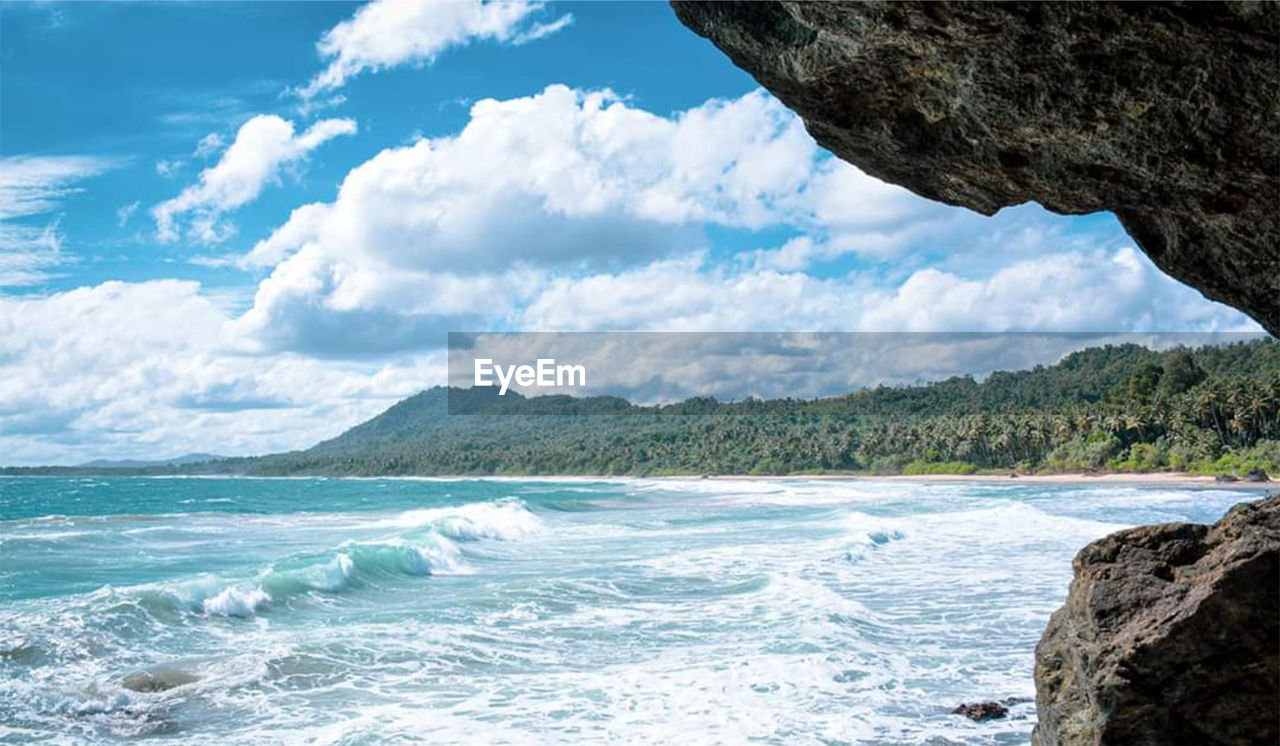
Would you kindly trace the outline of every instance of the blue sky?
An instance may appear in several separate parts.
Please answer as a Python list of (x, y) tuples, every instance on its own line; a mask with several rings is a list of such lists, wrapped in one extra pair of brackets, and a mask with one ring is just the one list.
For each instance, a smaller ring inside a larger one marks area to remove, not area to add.
[[(214, 132), (229, 140), (244, 121), (257, 114), (276, 114), (299, 122), (298, 99), (284, 92), (305, 82), (321, 68), (315, 44), (325, 31), (352, 15), (359, 3), (330, 2), (256, 3), (4, 3), (0, 41), (5, 72), (0, 90), (0, 138), (5, 156), (87, 154), (116, 160), (116, 164), (62, 205), (60, 227), (80, 261), (61, 266), (51, 279), (24, 292), (64, 289), (105, 279), (142, 280), (176, 276), (172, 265), (202, 253), (206, 246), (157, 246), (145, 209), (171, 196), (211, 162), (192, 155), (198, 140)], [(711, 96), (740, 96), (756, 87), (750, 77), (730, 64), (718, 51), (684, 29), (666, 9), (638, 3), (580, 3), (562, 11), (573, 15), (572, 31), (517, 47), (481, 42), (442, 52), (439, 63), (424, 69), (412, 64), (352, 79), (342, 90), (349, 102), (336, 113), (358, 119), (360, 132), (333, 142), (310, 157), (305, 173), (264, 194), (236, 214), (238, 236), (219, 248), (245, 251), (300, 203), (330, 198), (345, 172), (389, 145), (454, 133), (466, 123), (470, 103), (479, 98), (513, 98), (539, 90), (552, 81), (583, 88), (615, 88), (648, 110), (666, 113), (697, 106)], [(243, 285), (241, 274), (196, 267), (183, 268), (180, 276), (215, 285)], [(118, 225), (118, 210), (137, 201), (140, 207), (124, 227)], [(157, 163), (175, 163), (171, 176), (157, 174)], [(48, 214), (31, 219), (32, 224), (46, 225)], [(539, 15), (557, 17), (556, 8)]]
[(0, 10), (0, 448), (5, 463), (75, 462), (98, 457), (166, 456), (192, 450), (249, 453), (310, 445), (443, 378), (443, 335), (450, 330), (540, 330), (1201, 331), (1257, 329), (1248, 319), (1160, 275), (1108, 214), (1064, 218), (1026, 204), (989, 218), (932, 203), (866, 176), (815, 147), (797, 119), (708, 43), (684, 29), (664, 3), (196, 3), (3, 3)]

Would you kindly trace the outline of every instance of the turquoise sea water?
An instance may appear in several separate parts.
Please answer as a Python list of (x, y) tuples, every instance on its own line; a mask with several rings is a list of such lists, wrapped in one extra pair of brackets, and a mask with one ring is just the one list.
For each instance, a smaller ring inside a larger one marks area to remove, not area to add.
[[(1126, 525), (1171, 520), (1213, 521), (1250, 492), (983, 483), (685, 480), (544, 481), (538, 480), (108, 479), (0, 478), (0, 740), (7, 742), (111, 743), (143, 737), (153, 743), (728, 744), (1024, 744), (1034, 721), (1033, 703), (1016, 704), (1008, 720), (976, 724), (947, 713), (960, 701), (1032, 696), (1032, 650), (1049, 615), (1065, 596), (1072, 556), (1084, 543)], [(139, 672), (186, 683), (163, 692), (133, 692), (121, 683)]]

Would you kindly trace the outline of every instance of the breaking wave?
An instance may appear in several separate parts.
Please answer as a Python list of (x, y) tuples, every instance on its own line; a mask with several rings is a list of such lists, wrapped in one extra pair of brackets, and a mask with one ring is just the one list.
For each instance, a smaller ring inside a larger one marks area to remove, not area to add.
[(891, 520), (858, 512), (851, 512), (845, 518), (845, 523), (850, 539), (850, 545), (845, 552), (844, 556), (847, 561), (857, 561), (864, 558), (868, 553), (892, 542), (906, 538), (907, 534), (900, 524)]
[(150, 607), (204, 614), (208, 616), (248, 617), (268, 606), (313, 593), (334, 593), (343, 591), (363, 581), (392, 576), (422, 576), (465, 572), (469, 570), (457, 546), (446, 537), (431, 533), (423, 539), (412, 541), (399, 538), (367, 542), (345, 542), (327, 559), (291, 567), (273, 567), (249, 581), (230, 581), (211, 575), (203, 575), (188, 581), (138, 587), (126, 592)]
[(222, 617), (250, 617), (269, 607), (312, 594), (338, 593), (378, 578), (466, 573), (471, 571), (456, 541), (512, 540), (541, 531), (542, 522), (518, 498), (450, 507), (412, 510), (375, 522), (373, 526), (406, 530), (410, 535), (364, 541), (347, 541), (320, 559), (313, 556), (280, 562), (249, 580), (234, 581), (208, 574), (185, 581), (141, 586), (120, 591), (150, 608)]
[(542, 521), (528, 509), (524, 502), (515, 497), (489, 502), (472, 503), (453, 507), (408, 510), (390, 519), (379, 521), (377, 525), (392, 528), (408, 529), (429, 527), (454, 540), (471, 541), (484, 539), (509, 540), (520, 538), (540, 532), (543, 527)]

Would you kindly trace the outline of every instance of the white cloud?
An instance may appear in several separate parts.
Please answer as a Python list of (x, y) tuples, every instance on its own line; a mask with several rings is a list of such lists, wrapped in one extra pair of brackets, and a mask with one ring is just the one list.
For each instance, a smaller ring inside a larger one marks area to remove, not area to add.
[(180, 172), (184, 165), (183, 161), (176, 159), (161, 159), (155, 163), (155, 169), (157, 174), (165, 178), (173, 178)]
[[(267, 349), (286, 349), (338, 356), (440, 345), (443, 331), (506, 322), (530, 329), (596, 324), (602, 328), (978, 329), (1108, 327), (1128, 321), (1209, 328), (1236, 325), (1240, 318), (1165, 279), (1133, 250), (1065, 238), (1055, 225), (1067, 219), (1036, 210), (1013, 210), (994, 220), (935, 204), (872, 178), (820, 151), (792, 113), (762, 91), (663, 117), (641, 110), (606, 91), (586, 92), (553, 85), (531, 97), (476, 102), (461, 133), (386, 150), (350, 171), (333, 202), (304, 205), (243, 258), (243, 265), (270, 268), (249, 312), (235, 322), (237, 333)], [(703, 229), (711, 225), (750, 230), (784, 228), (801, 233), (779, 247), (706, 262), (687, 258), (709, 243)], [(807, 273), (814, 265), (852, 253), (861, 255), (863, 270), (845, 277), (824, 280)], [(944, 271), (938, 258), (952, 249), (972, 259), (975, 275)]]
[(521, 44), (547, 36), (571, 24), (572, 16), (568, 14), (547, 22), (536, 21), (534, 17), (545, 8), (545, 3), (516, 1), (444, 2), (437, 0), (375, 0), (360, 8), (351, 19), (342, 22), (327, 32), (317, 45), (320, 55), (329, 61), (328, 67), (297, 92), (307, 100), (323, 91), (341, 87), (350, 78), (365, 71), (376, 71), (407, 64), (430, 65), (443, 51), (477, 41)]
[(226, 144), (221, 135), (215, 132), (207, 135), (198, 142), (193, 154), (196, 158), (207, 158), (224, 149)]
[(227, 213), (255, 199), (269, 182), (278, 179), (283, 166), (304, 160), (310, 152), (325, 142), (340, 135), (354, 134), (357, 123), (348, 119), (328, 119), (319, 121), (300, 134), (295, 134), (294, 123), (273, 115), (258, 115), (245, 122), (240, 128), (233, 143), (224, 152), (217, 164), (201, 172), (198, 181), (184, 189), (178, 196), (157, 205), (152, 209), (160, 241), (175, 241), (181, 232), (177, 219), (185, 214), (192, 214), (187, 234), (202, 243), (216, 243), (226, 238), (234, 229), (221, 219)]
[(326, 257), (310, 245), (280, 264), (258, 287), (252, 308), (233, 323), (234, 334), (258, 351), (295, 350), (322, 357), (349, 357), (442, 346), (447, 330), (485, 326), (510, 312), (536, 289), (538, 272), (522, 269), (469, 274), (399, 269), (386, 265), (352, 264)]
[(0, 157), (0, 286), (15, 286), (39, 284), (52, 277), (51, 269), (69, 260), (62, 252), (63, 241), (58, 218), (49, 219), (34, 225), (29, 219), (59, 211), (64, 199), (83, 190), (77, 183), (101, 174), (118, 164), (115, 159), (93, 156), (25, 156)]
[(512, 327), (532, 331), (640, 330), (665, 331), (895, 331), (912, 332), (961, 331), (1256, 331), (1258, 326), (1233, 309), (1205, 301), (1192, 290), (1165, 276), (1132, 247), (1114, 251), (1056, 253), (1014, 263), (987, 277), (970, 279), (931, 268), (917, 271), (899, 283), (885, 283), (865, 274), (823, 279), (801, 273), (762, 269), (734, 271), (696, 256), (661, 261), (626, 272), (550, 280), (524, 309)]
[[(572, 24), (574, 19), (572, 14), (567, 13), (554, 20), (530, 24), (511, 38), (511, 43), (515, 45), (521, 45), (544, 38), (562, 30)], [(537, 3), (541, 7), (542, 3)]]
[(709, 223), (753, 229), (782, 224), (840, 234), (842, 241), (896, 227), (935, 208), (932, 203), (866, 176), (820, 151), (793, 114), (761, 90), (730, 101), (713, 100), (668, 119), (631, 106), (608, 91), (584, 92), (557, 85), (532, 96), (503, 101), (483, 100), (472, 106), (469, 124), (457, 135), (385, 150), (347, 174), (335, 203), (304, 205), (278, 230), (255, 246), (245, 264), (271, 267), (305, 244), (316, 244), (328, 255), (363, 256), (421, 268), (476, 267), (484, 259), (545, 264), (651, 255), (688, 247), (671, 243), (696, 238), (671, 229)]
[(0, 218), (4, 220), (47, 213), (57, 209), (64, 198), (79, 191), (73, 184), (98, 175), (110, 169), (116, 163), (112, 159), (94, 156), (36, 156), (25, 155), (0, 158)]
[(136, 200), (118, 208), (116, 213), (118, 226), (122, 228), (126, 226), (129, 221), (139, 208), (141, 203)]
[[(537, 95), (504, 101), (484, 100), (472, 106), (470, 121), (459, 134), (385, 150), (346, 175), (335, 202), (304, 205), (245, 257), (244, 265), (275, 268), (259, 294), (252, 317), (262, 333), (283, 317), (279, 306), (356, 315), (360, 312), (421, 314), (422, 297), (437, 297), (439, 285), (486, 287), (475, 276), (492, 274), (495, 266), (510, 268), (499, 287), (528, 287), (526, 279), (540, 272), (620, 269), (704, 245), (703, 225), (712, 224), (752, 229), (782, 224), (826, 230), (875, 229), (921, 211), (924, 200), (866, 178), (850, 183), (840, 172), (853, 167), (827, 161), (795, 116), (762, 91), (727, 101), (716, 100), (668, 118), (633, 107), (607, 91), (584, 92), (553, 85)], [(830, 208), (814, 200), (835, 182), (847, 189), (847, 198), (868, 206), (865, 214), (847, 208), (823, 226), (818, 215)], [(480, 313), (493, 296), (482, 292), (463, 313)], [(281, 345), (286, 337), (271, 335)]]
[(0, 222), (0, 287), (12, 287), (38, 285), (58, 275), (53, 269), (74, 259), (62, 253), (62, 240), (58, 220), (41, 227), (34, 227)]
[(830, 244), (817, 242), (810, 235), (802, 235), (787, 240), (782, 246), (775, 249), (764, 249), (755, 251), (748, 257), (749, 263), (760, 268), (787, 271), (803, 270), (824, 259), (834, 258), (838, 253)]
[(443, 378), (439, 356), (411, 358), (391, 363), (355, 363), (315, 360), (292, 355), (246, 356), (236, 349), (224, 330), (231, 317), (194, 282), (167, 280), (139, 283), (110, 282), (46, 296), (0, 297), (0, 449), (6, 463), (78, 462), (97, 457), (156, 457), (195, 451), (254, 453), (307, 446), (375, 413), (391, 403)]
[(1132, 246), (1112, 251), (1051, 253), (1011, 264), (984, 278), (969, 279), (931, 268), (916, 272), (894, 291), (867, 295), (858, 328), (866, 330), (896, 329), (907, 331), (962, 330), (1155, 331), (1212, 330), (1256, 330), (1258, 326), (1233, 309), (1205, 301), (1197, 293), (1166, 276)]

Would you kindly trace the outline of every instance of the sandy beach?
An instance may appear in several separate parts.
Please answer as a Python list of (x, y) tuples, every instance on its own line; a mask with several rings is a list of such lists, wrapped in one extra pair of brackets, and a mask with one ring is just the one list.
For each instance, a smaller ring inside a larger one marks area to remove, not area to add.
[(353, 481), (414, 481), (431, 482), (490, 481), (563, 483), (572, 482), (624, 482), (636, 480), (687, 481), (703, 479), (723, 481), (773, 481), (794, 480), (903, 482), (912, 483), (1009, 483), (1148, 487), (1207, 487), (1248, 490), (1280, 490), (1280, 482), (1274, 480), (1266, 482), (1217, 482), (1214, 477), (1181, 472), (1159, 472), (1155, 473), (1116, 473), (1094, 474), (1078, 473), (1019, 475), (1015, 476), (992, 474), (877, 475), (864, 473), (764, 475), (737, 474), (705, 475), (690, 474), (684, 475), (477, 475), (473, 474), (369, 476), (274, 476), (216, 475), (153, 475), (144, 478), (171, 480), (213, 480), (236, 479), (285, 481), (305, 481), (320, 478)]
[[(1276, 482), (1217, 482), (1214, 477), (1180, 472), (1160, 472), (1156, 473), (1117, 473), (1095, 474), (1076, 473), (1005, 476), (989, 474), (959, 475), (944, 474), (932, 475), (888, 475), (830, 474), (771, 476), (713, 476), (707, 478), (714, 479), (740, 480), (745, 479), (758, 480), (802, 479), (864, 481), (898, 481), (919, 483), (946, 482), (1026, 483), (1077, 485), (1122, 486), (1212, 487), (1235, 489), (1280, 489)], [(690, 477), (676, 477), (683, 480)]]

